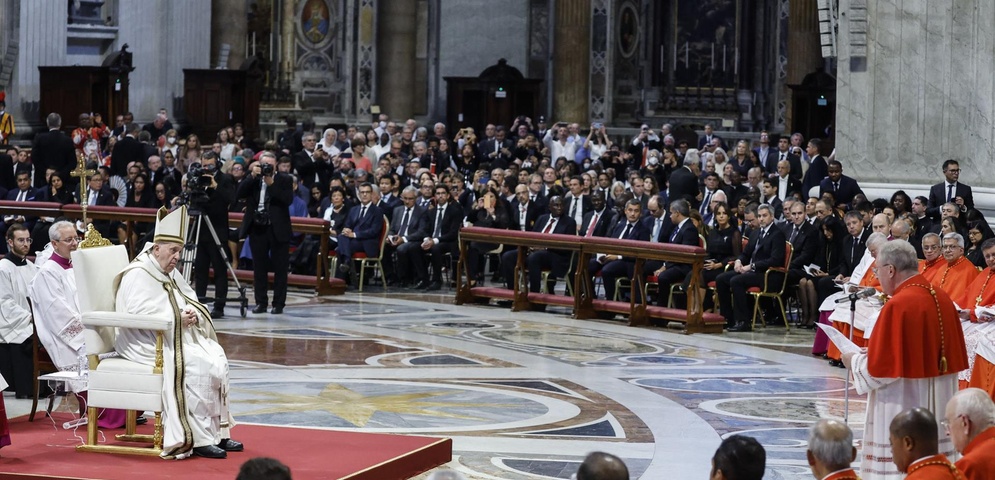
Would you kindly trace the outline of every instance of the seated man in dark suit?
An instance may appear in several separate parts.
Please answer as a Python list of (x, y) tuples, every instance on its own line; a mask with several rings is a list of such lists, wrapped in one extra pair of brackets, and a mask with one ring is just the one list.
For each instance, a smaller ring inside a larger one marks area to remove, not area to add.
[(545, 209), (545, 205), (541, 205), (538, 201), (534, 201), (530, 198), (530, 194), (528, 186), (524, 184), (520, 184), (515, 187), (515, 198), (511, 203), (510, 217), (511, 223), (510, 230), (519, 231), (531, 231), (535, 223)]
[[(814, 262), (817, 254), (821, 237), (818, 233), (818, 228), (806, 221), (805, 206), (800, 202), (792, 202), (787, 215), (788, 221), (781, 225), (784, 235), (793, 246), (793, 254), (789, 268), (787, 285), (797, 285), (800, 280), (805, 277), (804, 267)], [(818, 313), (805, 311), (804, 319), (810, 320)], [(814, 323), (805, 322), (802, 326), (809, 328), (814, 327)]]
[(394, 209), (393, 218), (398, 220), (391, 223), (384, 254), (384, 267), (388, 280), (388, 285), (397, 284), (403, 287), (411, 286), (413, 280), (411, 273), (402, 262), (397, 262), (395, 270), (395, 263), (392, 259), (393, 253), (406, 244), (419, 244), (427, 234), (427, 221), (426, 209), (416, 204), (418, 189), (412, 186), (408, 186), (399, 194), (402, 204)]
[(591, 195), (592, 210), (584, 215), (583, 222), (579, 231), (579, 236), (590, 237), (603, 237), (607, 235), (609, 230), (614, 223), (613, 212), (608, 208), (604, 193), (596, 189)]
[[(730, 331), (739, 332), (751, 331), (750, 319), (752, 312), (752, 303), (747, 291), (751, 287), (762, 287), (764, 283), (764, 275), (768, 268), (784, 266), (786, 250), (784, 233), (774, 225), (774, 210), (769, 205), (763, 204), (758, 207), (756, 213), (760, 226), (756, 233), (735, 263), (733, 271), (724, 272), (717, 277), (716, 288), (720, 304), (720, 309)], [(775, 282), (780, 281), (777, 275), (771, 274), (771, 280)], [(747, 216), (753, 213), (748, 211)]]
[(351, 255), (356, 252), (363, 252), (369, 257), (375, 257), (379, 255), (380, 237), (384, 224), (383, 212), (372, 202), (373, 190), (372, 184), (367, 182), (360, 185), (358, 190), (361, 203), (350, 210), (342, 229), (339, 233), (336, 250), (339, 256), (339, 278), (346, 278), (352, 267)]
[[(613, 300), (615, 293), (615, 280), (620, 277), (625, 276), (631, 277), (634, 259), (628, 258), (613, 254), (599, 254), (590, 260), (588, 267), (590, 275), (594, 275), (600, 272), (605, 289), (606, 299)], [(629, 240), (648, 241), (652, 232), (641, 222), (642, 214), (642, 206), (635, 198), (626, 202), (624, 212), (625, 217), (616, 224), (607, 238), (611, 238)]]
[[(450, 189), (444, 183), (440, 183), (434, 187), (436, 206), (428, 210), (426, 222), (426, 236), (421, 243), (411, 242), (403, 244), (398, 248), (398, 262), (408, 262), (405, 268), (409, 266), (420, 282), (413, 288), (431, 291), (441, 290), (441, 271), (446, 252), (454, 257), (458, 255), (458, 236), (460, 227), (464, 217), (463, 211), (458, 202), (451, 200)], [(426, 261), (427, 254), (431, 254), (432, 268), (430, 280)]]
[[(88, 187), (86, 190), (87, 202), (89, 206), (116, 206), (117, 204), (109, 188), (105, 187), (105, 179), (102, 174), (98, 172), (88, 178)], [(92, 222), (95, 228), (100, 234), (106, 238), (110, 238), (111, 224), (110, 220), (97, 220)], [(74, 202), (78, 204), (80, 201), (80, 195), (77, 190)]]
[(801, 181), (791, 175), (791, 167), (788, 160), (782, 160), (777, 163), (777, 172), (769, 177), (778, 185), (778, 198), (783, 201), (796, 195), (804, 199), (805, 195), (802, 191)]
[(847, 206), (851, 204), (855, 196), (863, 193), (856, 180), (843, 174), (842, 164), (838, 160), (833, 160), (828, 163), (828, 176), (820, 182), (820, 196), (826, 192), (833, 193), (837, 206)]
[[(555, 285), (555, 278), (563, 277), (567, 272), (570, 264), (571, 252), (542, 249), (537, 249), (529, 253), (526, 262), (529, 278), (529, 292), (540, 293), (542, 285), (542, 274), (545, 269), (550, 271), (550, 282), (548, 291), (552, 292)], [(575, 235), (577, 231), (576, 223), (569, 215), (565, 215), (565, 203), (562, 196), (555, 195), (549, 198), (549, 213), (540, 216), (534, 225), (532, 231), (537, 233)], [(508, 289), (514, 289), (514, 269), (517, 262), (518, 249), (514, 248), (503, 253), (501, 261), (502, 274)]]
[[(670, 225), (669, 231), (660, 231), (660, 238), (656, 239), (651, 237), (651, 241), (668, 243), (677, 245), (700, 246), (699, 232), (695, 225), (690, 218), (691, 213), (689, 204), (684, 200), (676, 200), (670, 203), (669, 215)], [(645, 271), (657, 276), (657, 282), (660, 286), (658, 294), (658, 305), (667, 307), (667, 294), (669, 285), (683, 282), (692, 267), (691, 264), (655, 261), (647, 261), (645, 265)], [(653, 219), (652, 214), (647, 220)]]

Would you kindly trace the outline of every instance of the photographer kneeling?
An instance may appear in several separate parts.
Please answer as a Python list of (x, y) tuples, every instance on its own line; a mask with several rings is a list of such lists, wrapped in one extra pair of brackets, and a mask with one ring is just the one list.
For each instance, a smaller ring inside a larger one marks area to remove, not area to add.
[(190, 166), (187, 176), (187, 186), (190, 193), (190, 210), (192, 214), (201, 213), (198, 221), (209, 222), (217, 235), (217, 243), (205, 224), (200, 230), (194, 266), (195, 291), (199, 299), (206, 297), (209, 268), (214, 269), (214, 307), (210, 313), (212, 318), (223, 318), (228, 289), (227, 266), (224, 252), (228, 241), (229, 226), (228, 211), (234, 199), (235, 190), (234, 181), (230, 175), (220, 172), (217, 155), (212, 151), (207, 151), (202, 155), (200, 165), (194, 164)]

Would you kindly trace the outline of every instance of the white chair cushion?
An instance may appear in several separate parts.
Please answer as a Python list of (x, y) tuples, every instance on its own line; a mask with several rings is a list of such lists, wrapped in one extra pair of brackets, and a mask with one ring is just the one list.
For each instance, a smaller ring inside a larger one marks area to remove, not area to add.
[(152, 374), (153, 367), (117, 357), (104, 359), (99, 364), (96, 370), (89, 373), (89, 398), (92, 405), (101, 407), (155, 411), (162, 411), (162, 393), (163, 379), (161, 375)]

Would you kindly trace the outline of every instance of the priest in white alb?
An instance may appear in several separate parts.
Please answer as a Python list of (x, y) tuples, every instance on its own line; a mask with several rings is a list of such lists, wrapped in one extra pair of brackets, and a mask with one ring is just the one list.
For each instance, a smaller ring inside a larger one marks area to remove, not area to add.
[[(77, 249), (79, 241), (74, 224), (67, 221), (58, 221), (49, 228), (52, 256), (40, 265), (28, 292), (34, 309), (34, 319), (39, 339), (55, 366), (62, 372), (77, 372), (88, 367), (85, 357), (84, 329), (78, 302), (76, 281), (72, 269), (71, 252)], [(125, 411), (117, 409), (100, 409), (98, 424), (101, 428), (122, 428), (125, 424)], [(76, 392), (81, 403), (85, 404), (87, 384), (85, 380), (68, 381), (69, 390)], [(81, 405), (81, 411), (85, 411), (85, 405)]]
[[(911, 408), (922, 407), (934, 412), (943, 412), (946, 404), (957, 391), (957, 373), (967, 367), (967, 355), (957, 310), (949, 296), (941, 290), (933, 287), (919, 272), (915, 249), (905, 240), (894, 240), (883, 245), (878, 250), (875, 269), (884, 293), (892, 296), (881, 311), (865, 352), (845, 351), (841, 359), (851, 371), (857, 394), (868, 394), (866, 417), (862, 447), (860, 477), (866, 480), (902, 479), (904, 474), (897, 471), (893, 463), (889, 433), (889, 425), (896, 415)], [(950, 438), (941, 431), (938, 440), (941, 453), (950, 455), (955, 452)]]
[(22, 224), (12, 224), (7, 231), (8, 254), (0, 262), (0, 375), (7, 379), (17, 398), (31, 398), (36, 380), (33, 377), (32, 343), (31, 338), (33, 332), (31, 311), (27, 301), (28, 290), (37, 272), (37, 268), (27, 257), (31, 244), (30, 232)]
[[(228, 431), (234, 424), (228, 409), (228, 362), (223, 348), (219, 345), (213, 323), (207, 308), (198, 301), (194, 291), (176, 268), (182, 251), (189, 219), (185, 205), (169, 214), (165, 208), (159, 209), (153, 242), (115, 278), (116, 311), (173, 319), (173, 329), (165, 331), (163, 354), (164, 442), (162, 456), (166, 458), (184, 458), (193, 455), (210, 458), (226, 458), (227, 452), (244, 450), (242, 444), (231, 439)], [(155, 333), (148, 330), (120, 329), (115, 342), (115, 350), (122, 356), (132, 361), (148, 365), (155, 365)]]

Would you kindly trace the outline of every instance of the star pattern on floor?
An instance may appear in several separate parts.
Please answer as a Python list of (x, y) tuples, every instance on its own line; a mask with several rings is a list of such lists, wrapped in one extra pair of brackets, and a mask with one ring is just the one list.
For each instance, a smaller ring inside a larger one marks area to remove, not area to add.
[[(231, 389), (235, 392), (252, 395), (256, 397), (238, 401), (243, 405), (266, 405), (266, 407), (240, 413), (246, 416), (293, 412), (323, 411), (339, 417), (357, 427), (365, 427), (376, 412), (385, 412), (397, 414), (418, 415), (467, 420), (486, 420), (485, 418), (448, 411), (454, 408), (454, 403), (450, 401), (430, 401), (429, 399), (451, 395), (454, 391), (444, 390), (368, 396), (338, 384), (328, 384), (316, 395), (304, 395), (241, 389)], [(464, 409), (476, 407), (491, 408), (512, 407), (512, 405), (484, 403), (460, 402), (457, 407)]]

